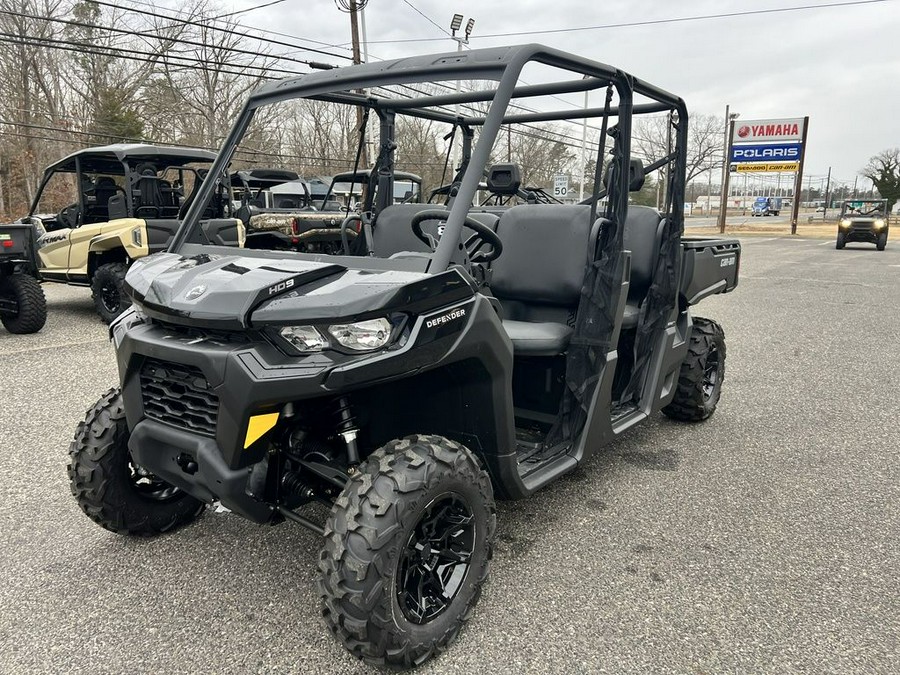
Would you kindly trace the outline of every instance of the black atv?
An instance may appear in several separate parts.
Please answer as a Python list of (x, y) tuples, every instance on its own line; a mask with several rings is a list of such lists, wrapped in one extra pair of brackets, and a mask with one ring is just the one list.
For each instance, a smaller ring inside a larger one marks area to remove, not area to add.
[[(380, 121), (380, 148), (372, 173), (378, 184), (360, 208), (360, 236), (339, 255), (245, 249), (201, 243), (203, 203), (215, 193), (215, 180), (207, 180), (169, 249), (132, 265), (125, 286), (135, 306), (111, 326), (122, 386), (103, 395), (79, 426), (70, 450), (69, 478), (76, 499), (89, 518), (113, 532), (150, 537), (188, 524), (213, 502), (257, 523), (294, 522), (323, 536), (320, 588), (326, 625), (352, 653), (370, 663), (402, 668), (422, 663), (448, 647), (472, 613), (487, 575), (495, 531), (495, 497), (523, 498), (576, 468), (604, 445), (659, 412), (691, 423), (711, 416), (720, 398), (727, 350), (721, 326), (691, 314), (697, 301), (736, 287), (741, 246), (734, 240), (682, 238), (688, 115), (682, 99), (611, 67), (539, 45), (425, 56), (354, 66), (265, 85), (251, 97), (209, 175), (222, 180), (242, 138), (265, 137), (255, 124), (287, 118), (296, 99), (362, 107)], [(601, 120), (594, 191), (579, 205), (527, 203), (496, 209), (472, 206), (502, 125), (576, 118), (583, 114)], [(467, 137), (447, 205), (392, 204), (398, 115), (424, 118)], [(630, 155), (632, 116), (669, 113), (673, 153), (646, 168)], [(510, 101), (537, 98), (558, 106), (560, 94), (596, 90), (605, 103), (599, 108), (513, 112)], [(480, 79), (478, 91), (403, 98), (386, 90), (395, 83)], [(666, 167), (665, 212), (629, 204), (629, 190), (640, 190), (646, 174)], [(549, 84), (519, 84), (520, 71), (529, 62), (554, 66), (566, 78)], [(315, 518), (315, 502), (330, 509), (325, 523)], [(474, 102), (485, 105), (456, 115), (454, 105)]]
[(34, 333), (42, 329), (46, 321), (47, 313), (45, 296), (39, 280), (36, 249), (36, 228), (31, 223), (22, 222), (18, 223), (0, 225), (0, 321), (10, 333), (23, 334)]
[(848, 242), (866, 242), (875, 244), (878, 251), (884, 251), (887, 243), (889, 228), (889, 217), (887, 200), (847, 200), (843, 202), (838, 227), (836, 243), (836, 249), (843, 249)]

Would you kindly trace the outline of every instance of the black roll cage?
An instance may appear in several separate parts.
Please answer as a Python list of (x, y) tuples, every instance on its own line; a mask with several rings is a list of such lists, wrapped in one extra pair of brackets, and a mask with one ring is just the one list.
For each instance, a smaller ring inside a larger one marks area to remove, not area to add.
[[(463, 222), (472, 203), (501, 127), (505, 124), (617, 117), (617, 122), (609, 134), (614, 140), (609, 174), (614, 177), (606, 189), (596, 180), (590, 201), (595, 205), (608, 196), (605, 217), (619, 226), (626, 220), (630, 182), (631, 126), (634, 114), (669, 113), (673, 122), (673, 152), (653, 167), (671, 164), (667, 194), (669, 216), (677, 220), (678, 231), (682, 231), (688, 114), (683, 99), (611, 66), (536, 44), (418, 56), (316, 72), (265, 84), (250, 96), (227, 138), (210, 172), (217, 180), (205, 181), (169, 248), (175, 253), (196, 245), (187, 243), (217, 182), (227, 179), (227, 167), (257, 108), (301, 97), (357, 106), (376, 113), (380, 122), (380, 145), (373, 178), (377, 172), (378, 201), (390, 200), (393, 194), (393, 136), (395, 115), (399, 114), (447, 123), (463, 132), (463, 158), (457, 175), (460, 179), (456, 198), (452, 199), (444, 233), (427, 267), (430, 274), (447, 270), (457, 242), (461, 239)], [(615, 106), (508, 114), (511, 100), (515, 99), (609, 89), (615, 92), (618, 100)], [(495, 89), (394, 99), (359, 93), (373, 88), (453, 80), (497, 80)], [(523, 69), (528, 63), (538, 63), (572, 73), (577, 79), (541, 84), (516, 86)], [(432, 107), (476, 102), (492, 102), (486, 116), (458, 116)], [(622, 250), (621, 225), (607, 244), (613, 250)], [(472, 147), (473, 127), (481, 127), (481, 134)], [(650, 100), (635, 105), (635, 95)], [(389, 203), (375, 205), (376, 211)], [(469, 164), (478, 170), (468, 171)]]

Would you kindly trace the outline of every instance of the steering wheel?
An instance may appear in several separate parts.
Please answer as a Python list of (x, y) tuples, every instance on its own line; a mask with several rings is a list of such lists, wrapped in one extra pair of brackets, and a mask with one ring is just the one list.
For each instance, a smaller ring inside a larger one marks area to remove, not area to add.
[[(484, 263), (492, 261), (499, 257), (502, 252), (503, 246), (502, 242), (498, 235), (487, 226), (475, 220), (467, 215), (462, 224), (475, 232), (474, 238), (480, 240), (479, 244), (486, 244), (492, 248), (489, 252), (477, 252), (471, 256), (471, 262), (478, 263)], [(429, 220), (446, 221), (449, 217), (450, 211), (442, 209), (435, 209), (420, 212), (413, 216), (411, 223), (412, 229), (417, 238), (435, 251), (438, 241), (431, 235), (422, 231), (422, 222)], [(472, 238), (466, 241), (467, 250)]]
[(78, 227), (77, 219), (78, 219), (79, 204), (75, 203), (66, 207), (59, 212), (56, 221), (65, 227), (73, 229)]

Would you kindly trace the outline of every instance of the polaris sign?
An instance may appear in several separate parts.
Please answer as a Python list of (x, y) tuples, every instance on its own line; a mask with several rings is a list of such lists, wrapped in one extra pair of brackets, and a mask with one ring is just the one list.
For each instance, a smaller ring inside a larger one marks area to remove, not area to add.
[(755, 162), (798, 162), (801, 155), (801, 144), (795, 143), (791, 144), (780, 143), (778, 144), (768, 144), (750, 145), (744, 144), (732, 145), (730, 162), (734, 163)]

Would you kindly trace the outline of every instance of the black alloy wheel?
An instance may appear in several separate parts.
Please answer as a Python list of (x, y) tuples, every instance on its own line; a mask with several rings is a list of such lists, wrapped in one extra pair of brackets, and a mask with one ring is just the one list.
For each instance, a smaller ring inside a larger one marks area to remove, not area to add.
[(404, 616), (412, 623), (423, 624), (431, 621), (447, 609), (458, 594), (466, 579), (475, 546), (476, 536), (474, 516), (464, 499), (458, 493), (448, 493), (437, 498), (427, 505), (401, 553), (397, 576), (397, 599)]

